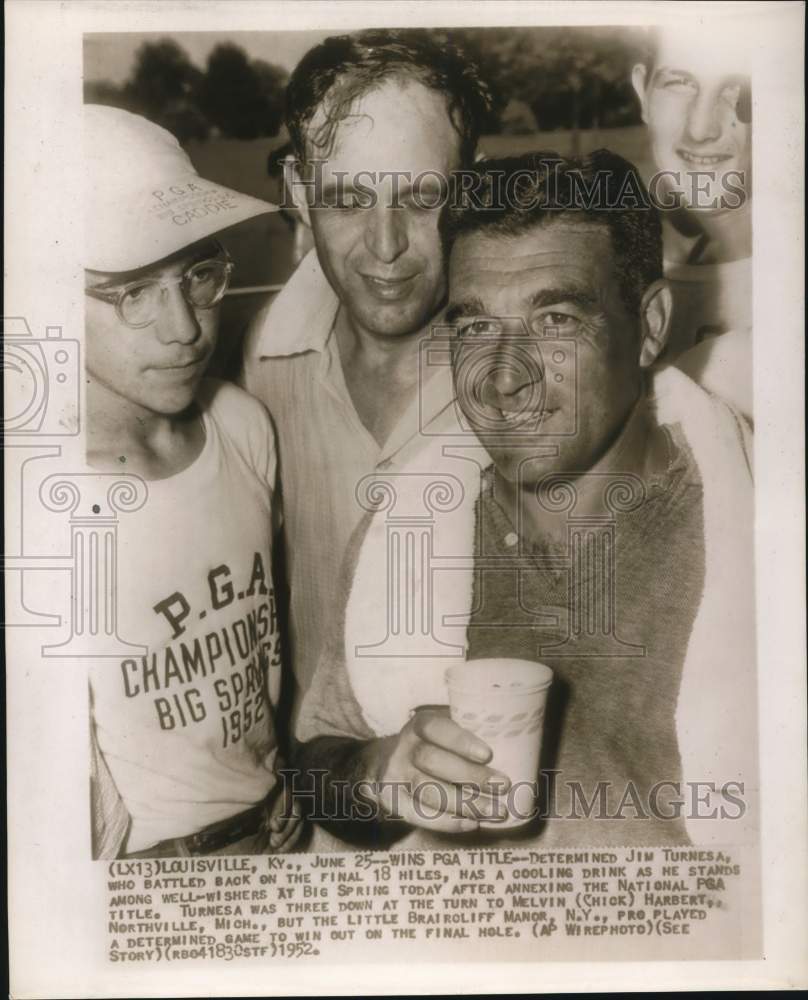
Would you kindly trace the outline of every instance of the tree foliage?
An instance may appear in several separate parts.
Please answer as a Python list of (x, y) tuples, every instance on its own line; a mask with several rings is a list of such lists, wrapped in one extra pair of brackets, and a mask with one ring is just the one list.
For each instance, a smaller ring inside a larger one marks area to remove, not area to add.
[[(435, 38), (459, 45), (475, 60), (484, 76), (491, 80), (500, 98), (498, 113), (510, 109), (502, 126), (507, 130), (526, 131), (534, 121), (539, 130), (600, 128), (638, 124), (638, 109), (628, 81), (630, 41), (625, 29), (610, 27), (546, 27), (534, 28), (481, 28), (439, 29), (429, 32)], [(204, 138), (212, 132), (245, 140), (277, 135), (282, 123), (286, 70), (249, 56), (241, 47), (225, 41), (210, 52), (204, 71), (196, 68), (178, 42), (167, 38), (141, 45), (129, 78), (120, 89), (105, 81), (87, 83), (84, 99), (120, 106), (144, 115), (169, 129), (181, 140)]]
[(444, 35), (467, 51), (508, 101), (524, 101), (535, 116), (541, 130), (594, 128), (636, 124), (640, 121), (629, 82), (630, 42), (624, 29), (609, 27), (570, 27), (549, 26), (532, 29), (498, 28), (471, 28), (447, 30)]
[(260, 60), (250, 61), (243, 49), (231, 43), (224, 43), (217, 46), (209, 55), (206, 71), (201, 80), (198, 92), (199, 106), (209, 121), (224, 134), (241, 139), (254, 139), (259, 137), (276, 135), (282, 122), (284, 89), (287, 76), (282, 69)]
[(182, 142), (192, 139), (205, 139), (214, 130), (227, 137), (245, 139), (276, 136), (282, 123), (284, 91), (287, 77), (285, 70), (261, 60), (250, 60), (244, 50), (231, 43), (222, 43), (212, 50), (204, 72), (193, 65), (185, 51), (171, 38), (143, 44), (138, 50), (132, 72), (122, 88), (105, 81), (90, 81), (85, 86), (85, 101), (116, 106), (142, 115), (169, 130)]
[(152, 117), (168, 106), (193, 101), (202, 74), (191, 62), (183, 49), (173, 40), (166, 39), (142, 45), (138, 51), (134, 68), (124, 88), (125, 93), (132, 103), (141, 106), (148, 117)]

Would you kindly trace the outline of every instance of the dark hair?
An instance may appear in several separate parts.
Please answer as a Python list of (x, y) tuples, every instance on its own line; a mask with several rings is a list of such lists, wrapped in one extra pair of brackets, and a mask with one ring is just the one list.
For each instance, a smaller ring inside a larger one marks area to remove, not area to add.
[(637, 315), (644, 290), (654, 281), (662, 277), (662, 236), (660, 218), (634, 165), (616, 154), (602, 148), (582, 158), (565, 158), (554, 152), (534, 152), (515, 157), (480, 161), (473, 170), (460, 172), (453, 178), (454, 188), (440, 223), (444, 249), (447, 254), (453, 242), (462, 235), (479, 232), (503, 237), (518, 236), (538, 225), (545, 225), (559, 219), (595, 222), (607, 229), (611, 237), (621, 294), (629, 312)]
[[(315, 151), (328, 155), (332, 149), (337, 125), (348, 115), (355, 100), (391, 78), (410, 78), (445, 96), (450, 121), (460, 137), (461, 164), (472, 164), (481, 129), (493, 118), (496, 98), (489, 83), (483, 80), (475, 64), (449, 43), (438, 46), (423, 29), (398, 30), (370, 29), (355, 34), (330, 37), (306, 53), (292, 74), (286, 89), (286, 123), (297, 157), (304, 162), (307, 157), (307, 141)], [(312, 135), (307, 135), (307, 127), (320, 107), (325, 110), (325, 123)]]

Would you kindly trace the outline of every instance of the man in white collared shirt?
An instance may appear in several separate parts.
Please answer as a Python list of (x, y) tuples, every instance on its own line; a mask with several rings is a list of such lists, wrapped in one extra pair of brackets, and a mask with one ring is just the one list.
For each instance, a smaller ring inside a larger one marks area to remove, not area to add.
[(422, 35), (405, 31), (370, 31), (328, 40), (305, 55), (289, 82), (287, 123), (298, 158), (287, 165), (286, 184), (304, 221), (312, 228), (315, 244), (281, 294), (252, 322), (245, 345), (243, 385), (270, 407), (278, 430), (281, 484), (284, 504), (294, 672), (302, 693), (309, 686), (340, 588), (339, 576), (346, 545), (363, 512), (355, 494), (362, 478), (394, 464), (418, 441), (420, 431), (452, 404), (454, 396), (449, 368), (420, 369), (421, 345), (443, 303), (446, 281), (437, 220), (448, 174), (472, 161), (481, 125), (491, 110), (491, 94), (468, 63), (445, 48), (438, 49)]

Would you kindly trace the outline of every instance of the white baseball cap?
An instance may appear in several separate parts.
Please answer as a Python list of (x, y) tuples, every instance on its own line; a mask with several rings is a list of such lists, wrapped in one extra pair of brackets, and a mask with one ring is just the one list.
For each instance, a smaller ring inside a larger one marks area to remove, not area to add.
[(182, 249), (233, 225), (262, 214), (278, 211), (279, 207), (201, 178), (173, 135), (146, 119), (117, 108), (87, 104), (84, 108), (85, 192), (85, 268), (107, 272), (130, 271), (159, 261)]

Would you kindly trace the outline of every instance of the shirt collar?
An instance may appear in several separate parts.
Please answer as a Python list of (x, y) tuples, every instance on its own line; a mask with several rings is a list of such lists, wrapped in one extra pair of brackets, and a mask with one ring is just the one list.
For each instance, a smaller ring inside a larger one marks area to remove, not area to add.
[[(646, 378), (642, 392), (619, 434), (606, 453), (583, 476), (596, 476), (605, 477), (614, 476), (616, 480), (627, 472), (642, 484), (642, 492), (636, 506), (626, 509), (636, 509), (645, 505), (647, 501), (667, 492), (682, 469), (682, 458), (673, 442), (657, 420), (649, 398), (649, 387)], [(508, 530), (502, 535), (514, 533), (514, 527), (506, 508), (496, 499), (495, 468), (493, 464), (484, 473), (482, 502), (493, 505), (500, 512), (494, 517), (497, 523), (508, 526)], [(551, 543), (540, 546), (548, 551), (565, 549), (566, 543)], [(564, 472), (552, 474), (563, 477)]]
[(264, 319), (257, 346), (258, 356), (263, 358), (288, 356), (312, 350), (320, 352), (324, 349), (333, 325), (339, 305), (339, 300), (329, 284), (317, 259), (316, 250), (312, 249), (308, 252), (282, 290), (273, 301)]

